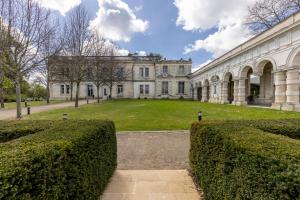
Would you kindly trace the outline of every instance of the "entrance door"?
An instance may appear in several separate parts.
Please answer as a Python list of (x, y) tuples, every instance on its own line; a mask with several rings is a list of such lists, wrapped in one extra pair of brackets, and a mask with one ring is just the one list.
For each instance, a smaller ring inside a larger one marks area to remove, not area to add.
[(94, 97), (93, 86), (91, 85), (87, 85), (87, 96), (90, 97)]

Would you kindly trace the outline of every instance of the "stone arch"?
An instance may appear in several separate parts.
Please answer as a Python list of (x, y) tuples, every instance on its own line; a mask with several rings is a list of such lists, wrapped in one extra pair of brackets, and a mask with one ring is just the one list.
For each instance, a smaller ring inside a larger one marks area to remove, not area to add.
[(222, 87), (222, 101), (225, 103), (229, 103), (231, 104), (234, 100), (234, 74), (231, 72), (229, 71), (224, 73)]
[(239, 78), (240, 82), (238, 82), (244, 86), (242, 87), (240, 87), (239, 94), (240, 92), (240, 97), (239, 101), (242, 103), (244, 102), (247, 104), (254, 104), (254, 99), (259, 93), (259, 85), (257, 88), (257, 80), (260, 78), (256, 76), (253, 76), (253, 67), (250, 65), (246, 65), (242, 67), (241, 68), (239, 72)]
[(300, 68), (300, 46), (299, 46), (295, 48), (294, 48), (289, 55), (287, 61), (287, 67), (290, 68)]
[(203, 83), (202, 92), (202, 101), (207, 102), (210, 100), (210, 84), (209, 79), (205, 79)]
[(271, 106), (275, 99), (275, 90), (274, 77), (273, 72), (276, 71), (277, 67), (275, 61), (272, 59), (260, 59), (257, 63), (255, 67), (254, 74), (258, 75), (260, 80), (258, 81), (260, 82), (259, 89), (259, 96), (257, 100), (256, 99), (256, 104), (267, 106)]
[(266, 64), (271, 63), (273, 67), (272, 70), (275, 71), (277, 70), (277, 65), (274, 59), (269, 57), (264, 57), (266, 58), (262, 58), (257, 61), (253, 69), (254, 73), (254, 74), (261, 75), (263, 74), (263, 71)]

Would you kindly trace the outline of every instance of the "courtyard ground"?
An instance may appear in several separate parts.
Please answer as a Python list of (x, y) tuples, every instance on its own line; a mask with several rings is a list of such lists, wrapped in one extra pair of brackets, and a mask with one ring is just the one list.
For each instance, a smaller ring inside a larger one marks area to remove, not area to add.
[(147, 131), (170, 130), (188, 130), (192, 122), (197, 120), (197, 115), (198, 111), (203, 111), (203, 120), (240, 120), (245, 119), (249, 120), (254, 119), (277, 119), (300, 118), (300, 113), (292, 112), (288, 112), (269, 109), (240, 106), (227, 105), (204, 103), (193, 101), (165, 100), (114, 100), (112, 101), (105, 101), (98, 104), (97, 103), (82, 106), (78, 109), (72, 108), (57, 109), (32, 115), (26, 119), (44, 120), (48, 119), (55, 120), (61, 120), (63, 113), (68, 113), (69, 119), (105, 119), (114, 121), (118, 131)]
[[(39, 106), (47, 105), (51, 104), (57, 104), (62, 103), (67, 101), (61, 100), (51, 100), (49, 104), (45, 101), (34, 101), (28, 102), (28, 106), (32, 107)], [(5, 108), (3, 109), (16, 109), (16, 102), (8, 102), (10, 103), (5, 103)], [(21, 102), (21, 106), (24, 108), (25, 107), (25, 103), (23, 102)], [(0, 109), (1, 111), (1, 107)]]
[[(74, 102), (65, 102), (63, 103), (57, 103), (48, 105), (36, 106), (31, 107), (31, 113), (38, 113), (47, 111), (52, 110), (60, 109), (63, 108), (74, 107)], [(3, 109), (5, 110), (0, 110), (0, 120), (16, 119), (16, 109)], [(25, 117), (27, 113), (27, 108), (23, 107), (22, 110), (22, 117)], [(81, 100), (83, 101), (79, 101), (79, 105), (83, 105), (86, 104), (86, 100)], [(96, 101), (92, 99), (91, 103)]]
[(188, 131), (162, 131), (158, 132), (122, 132), (117, 134), (118, 154), (118, 167), (100, 200), (154, 200), (197, 200), (201, 199), (201, 195), (197, 191), (196, 187), (188, 172), (188, 153), (190, 145)]

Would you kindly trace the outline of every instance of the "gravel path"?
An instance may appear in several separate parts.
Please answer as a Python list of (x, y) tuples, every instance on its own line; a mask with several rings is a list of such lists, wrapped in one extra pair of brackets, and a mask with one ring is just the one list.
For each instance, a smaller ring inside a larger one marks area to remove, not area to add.
[(122, 132), (117, 134), (118, 146), (118, 169), (127, 170), (127, 169), (134, 170), (138, 170), (140, 169), (145, 170), (182, 169), (186, 169), (189, 167), (188, 162), (188, 155), (190, 144), (189, 135), (189, 131), (164, 131), (162, 132)]
[[(72, 107), (74, 106), (74, 102), (68, 102), (64, 103), (54, 104), (48, 105), (31, 107), (31, 113), (37, 113), (52, 110), (64, 108), (68, 107)], [(9, 110), (0, 110), (0, 120), (14, 119), (16, 116), (16, 111), (15, 109), (11, 109)], [(27, 108), (22, 108), (22, 113), (23, 115), (27, 114)], [(86, 104), (86, 100), (81, 100), (83, 101), (79, 101), (79, 105), (83, 105)], [(88, 102), (92, 103), (96, 102), (96, 100), (91, 100)]]

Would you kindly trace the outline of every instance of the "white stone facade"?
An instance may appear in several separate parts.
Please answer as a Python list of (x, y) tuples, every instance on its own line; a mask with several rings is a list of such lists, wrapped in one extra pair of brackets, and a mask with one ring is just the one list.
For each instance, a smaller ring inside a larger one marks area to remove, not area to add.
[[(112, 98), (118, 99), (123, 98), (127, 99), (132, 98), (136, 99), (141, 98), (158, 99), (163, 98), (178, 99), (180, 98), (191, 99), (192, 95), (190, 81), (189, 77), (191, 73), (192, 62), (183, 60), (155, 60), (144, 57), (118, 57), (119, 61), (119, 65), (127, 71), (130, 71), (130, 75), (124, 82), (114, 85), (112, 89)], [(62, 81), (52, 81), (50, 84), (50, 95), (51, 99), (70, 99), (71, 95), (70, 89), (70, 84)], [(82, 81), (80, 85), (79, 96), (80, 99), (89, 98), (96, 98), (97, 94), (97, 88), (93, 82)], [(104, 85), (100, 87), (99, 93), (100, 98), (107, 99), (110, 95), (108, 86)], [(74, 83), (73, 94), (73, 98), (75, 96), (76, 87)], [(64, 59), (63, 57), (59, 57), (59, 59)], [(59, 67), (55, 68), (59, 70)], [(163, 87), (165, 87), (163, 91)]]
[[(277, 109), (286, 110), (300, 111), (300, 81), (299, 77), (300, 71), (300, 13), (297, 13), (274, 27), (253, 38), (205, 66), (192, 74), (191, 79), (191, 83), (193, 87), (193, 94), (194, 98), (204, 102), (229, 103), (240, 105), (251, 104), (268, 105)], [(252, 83), (253, 77), (259, 78), (260, 82), (258, 86)]]

